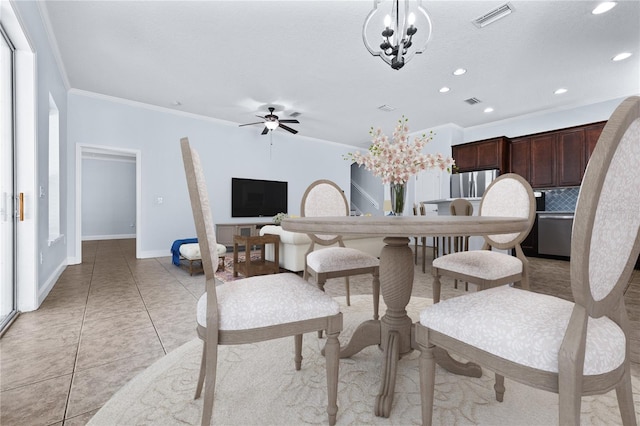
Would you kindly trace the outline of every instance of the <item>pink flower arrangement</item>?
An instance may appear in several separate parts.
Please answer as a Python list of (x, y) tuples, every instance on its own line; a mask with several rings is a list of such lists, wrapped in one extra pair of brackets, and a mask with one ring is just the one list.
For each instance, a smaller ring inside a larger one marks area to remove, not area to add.
[(392, 142), (379, 127), (376, 131), (372, 126), (369, 133), (372, 137), (372, 144), (369, 148), (367, 154), (362, 154), (358, 152), (346, 154), (345, 158), (354, 162), (372, 172), (374, 176), (381, 177), (383, 183), (403, 184), (407, 182), (411, 176), (425, 170), (437, 169), (450, 171), (455, 165), (454, 158), (446, 157), (441, 154), (426, 154), (422, 153), (424, 146), (433, 139), (433, 132), (415, 137), (412, 144), (409, 140), (408, 134), (409, 130), (407, 123), (408, 119), (403, 116), (398, 122), (393, 133)]

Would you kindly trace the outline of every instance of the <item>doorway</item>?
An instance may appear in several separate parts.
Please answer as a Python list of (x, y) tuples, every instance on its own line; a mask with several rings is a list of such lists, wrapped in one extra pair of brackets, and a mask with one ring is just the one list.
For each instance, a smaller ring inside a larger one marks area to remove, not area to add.
[(0, 25), (0, 198), (0, 335), (16, 316), (17, 312), (16, 247), (16, 231), (17, 227), (16, 200), (16, 193), (14, 119), (14, 47)]
[(82, 228), (83, 218), (83, 172), (82, 168), (83, 160), (89, 158), (116, 161), (135, 161), (135, 223), (136, 255), (137, 259), (141, 257), (141, 234), (140, 230), (141, 200), (141, 151), (128, 149), (82, 144), (78, 144), (76, 151), (76, 251), (77, 263), (81, 263), (82, 255), (83, 227)]

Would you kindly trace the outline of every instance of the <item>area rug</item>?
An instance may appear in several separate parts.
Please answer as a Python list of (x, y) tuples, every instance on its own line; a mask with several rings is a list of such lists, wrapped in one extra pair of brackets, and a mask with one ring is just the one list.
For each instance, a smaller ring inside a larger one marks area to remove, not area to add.
[[(240, 274), (236, 277), (233, 276), (233, 253), (227, 253), (224, 260), (224, 269), (215, 272), (216, 277), (220, 280), (224, 282), (228, 282), (244, 278), (245, 277)], [(260, 256), (259, 252), (252, 252), (251, 255), (251, 260), (259, 260)], [(242, 253), (238, 253), (238, 260), (242, 263), (245, 259), (245, 252), (240, 252)]]
[[(295, 371), (293, 360), (293, 338), (288, 338), (248, 345), (220, 347), (213, 424), (220, 425), (294, 425), (327, 423), (325, 363), (320, 351), (325, 341), (311, 333), (304, 336), (302, 370)], [(200, 423), (202, 399), (193, 400), (203, 343), (196, 339), (182, 346), (155, 363), (117, 392), (91, 419), (89, 425), (195, 425)], [(503, 404), (496, 401), (493, 389), (494, 376), (488, 371), (479, 379), (457, 376), (440, 369), (436, 372), (435, 425), (552, 425), (558, 423), (558, 396), (552, 393), (532, 389), (509, 380), (505, 380), (506, 390)], [(379, 418), (374, 415), (373, 408), (380, 381), (381, 351), (376, 346), (365, 349), (351, 358), (340, 360), (337, 425), (413, 425), (421, 423), (418, 369), (418, 350), (406, 355), (400, 360), (394, 401), (390, 418)], [(611, 391), (606, 395), (582, 398), (582, 425), (610, 425), (621, 424), (615, 393)], [(344, 330), (340, 337), (342, 343), (346, 342), (358, 324), (370, 318), (372, 310), (372, 296), (358, 295), (351, 297), (351, 307), (346, 307), (343, 298), (335, 298), (341, 303), (344, 316)], [(409, 315), (415, 322), (421, 309), (430, 304), (430, 299), (413, 297), (407, 309)], [(633, 382), (636, 411), (640, 411), (640, 385), (635, 378)]]

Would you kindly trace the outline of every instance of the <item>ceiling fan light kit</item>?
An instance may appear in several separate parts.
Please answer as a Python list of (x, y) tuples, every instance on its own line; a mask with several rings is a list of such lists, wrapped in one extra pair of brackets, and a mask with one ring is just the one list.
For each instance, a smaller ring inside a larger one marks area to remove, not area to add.
[[(365, 19), (362, 32), (363, 40), (366, 47), (373, 56), (377, 56), (396, 70), (400, 69), (417, 54), (424, 52), (431, 36), (432, 27), (430, 17), (422, 6), (422, 0), (374, 0), (374, 6)], [(383, 37), (380, 43), (380, 35)]]
[(239, 127), (258, 124), (263, 124), (264, 128), (261, 133), (263, 136), (279, 127), (282, 129), (294, 134), (298, 133), (298, 131), (282, 123), (299, 123), (298, 119), (281, 119), (276, 115), (274, 114), (275, 108), (273, 107), (268, 107), (269, 113), (264, 116), (256, 115), (264, 121), (258, 122), (242, 124)]

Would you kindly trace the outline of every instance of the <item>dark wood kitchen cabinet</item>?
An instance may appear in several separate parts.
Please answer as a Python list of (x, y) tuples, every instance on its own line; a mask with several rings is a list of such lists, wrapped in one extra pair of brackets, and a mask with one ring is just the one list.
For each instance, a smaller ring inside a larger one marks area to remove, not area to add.
[(597, 142), (603, 129), (606, 124), (606, 121), (602, 121), (604, 122), (595, 123), (591, 125), (584, 127), (585, 139), (585, 168), (588, 163), (589, 159), (595, 148)]
[(505, 137), (499, 137), (490, 139), (458, 145), (452, 146), (452, 155), (456, 163), (457, 170), (460, 172), (495, 169), (499, 169), (501, 173), (505, 173), (507, 169), (507, 159), (508, 139)]
[(572, 130), (558, 132), (556, 143), (557, 163), (557, 186), (563, 187), (566, 186), (580, 186), (586, 165), (585, 158), (585, 134), (583, 129), (574, 129)]
[(530, 179), (530, 183), (533, 188), (546, 188), (556, 186), (556, 169), (557, 165), (556, 142), (556, 137), (555, 133), (548, 133), (531, 137)]
[(529, 136), (511, 140), (509, 152), (509, 170), (511, 173), (515, 173), (521, 176), (530, 183), (531, 176), (530, 173), (531, 145)]
[(516, 138), (511, 140), (509, 148), (509, 171), (519, 174), (529, 181), (533, 188), (546, 188), (580, 186), (586, 166), (606, 122), (600, 122), (584, 126), (580, 126)]

